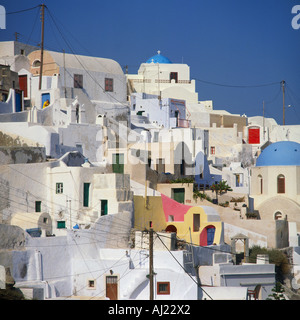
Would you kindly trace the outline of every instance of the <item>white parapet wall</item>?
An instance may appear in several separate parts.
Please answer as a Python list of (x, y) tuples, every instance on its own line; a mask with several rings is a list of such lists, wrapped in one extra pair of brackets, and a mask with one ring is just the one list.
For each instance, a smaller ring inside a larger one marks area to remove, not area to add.
[[(175, 233), (158, 232), (158, 233), (154, 232), (153, 239), (153, 249), (156, 250), (162, 251), (163, 250), (171, 250), (169, 251), (175, 250), (176, 237)], [(149, 234), (148, 232), (136, 231), (135, 234), (135, 249), (144, 249), (148, 250), (149, 248)]]

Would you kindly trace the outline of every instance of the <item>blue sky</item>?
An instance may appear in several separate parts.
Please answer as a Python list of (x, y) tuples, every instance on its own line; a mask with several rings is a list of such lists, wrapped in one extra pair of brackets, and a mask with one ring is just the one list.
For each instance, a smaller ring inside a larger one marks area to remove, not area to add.
[[(139, 0), (79, 1), (45, 1), (47, 7), (45, 27), (45, 47), (52, 50), (71, 52), (114, 59), (123, 67), (128, 66), (129, 73), (137, 73), (140, 64), (145, 61), (159, 50), (174, 63), (184, 62), (190, 66), (191, 78), (196, 80), (196, 87), (200, 100), (213, 100), (214, 109), (224, 109), (230, 112), (249, 116), (262, 115), (265, 100), (265, 116), (273, 118), (282, 125), (282, 92), (280, 84), (282, 80), (286, 80), (285, 101), (286, 108), (285, 124), (300, 124), (300, 29), (296, 30), (292, 28), (291, 21), (295, 15), (291, 12), (293, 7), (300, 4), (300, 0), (255, 0), (249, 1), (237, 0), (161, 0), (143, 1)], [(14, 32), (20, 32), (19, 41), (36, 45), (40, 40), (40, 24), (38, 8), (21, 13), (9, 14), (8, 13), (33, 7), (43, 2), (32, 0), (8, 0), (0, 2), (6, 9), (6, 30), (0, 30), (0, 40), (14, 40)]]

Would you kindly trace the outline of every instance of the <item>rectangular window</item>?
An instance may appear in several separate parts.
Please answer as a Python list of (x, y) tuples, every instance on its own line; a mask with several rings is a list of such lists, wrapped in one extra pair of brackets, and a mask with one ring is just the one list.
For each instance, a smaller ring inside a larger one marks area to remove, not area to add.
[(63, 192), (63, 183), (56, 183), (56, 194), (62, 194)]
[(41, 201), (35, 201), (35, 212), (41, 212)]
[(260, 128), (249, 128), (248, 131), (248, 143), (251, 144), (259, 144), (260, 142)]
[(174, 215), (168, 215), (168, 222), (174, 222)]
[(74, 74), (74, 88), (83, 88), (83, 75), (79, 74)]
[(215, 147), (213, 145), (211, 148), (211, 154), (215, 154)]
[(185, 175), (185, 160), (182, 160), (180, 166), (180, 173), (181, 175)]
[(159, 173), (165, 173), (165, 160), (160, 158), (161, 159), (157, 159), (156, 170)]
[(164, 295), (169, 295), (170, 293), (170, 282), (157, 282), (157, 294)]
[(84, 183), (83, 198), (83, 206), (85, 207), (89, 207), (89, 195), (90, 183)]
[(105, 78), (105, 91), (109, 92), (113, 92), (113, 79), (111, 78)]
[(65, 221), (57, 221), (57, 229), (65, 229), (66, 228), (65, 223)]
[(173, 80), (175, 80), (175, 83), (179, 82), (178, 81), (178, 72), (170, 72), (170, 81)]
[(93, 289), (95, 289), (95, 280), (88, 280), (88, 288)]
[(113, 154), (112, 157), (112, 167), (113, 173), (124, 173), (124, 154)]
[(176, 201), (180, 203), (184, 204), (185, 200), (185, 188), (172, 188), (171, 191), (171, 198)]
[(235, 174), (235, 179), (236, 177), (235, 181), (236, 179), (236, 187), (242, 187), (242, 174)]
[(108, 200), (101, 200), (101, 216), (109, 214), (108, 213)]
[(194, 232), (198, 232), (200, 229), (200, 214), (193, 214), (193, 230)]

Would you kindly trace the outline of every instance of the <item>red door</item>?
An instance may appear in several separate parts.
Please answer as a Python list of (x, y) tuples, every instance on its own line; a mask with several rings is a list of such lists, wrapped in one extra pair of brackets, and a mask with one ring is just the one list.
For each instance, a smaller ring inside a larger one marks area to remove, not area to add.
[(106, 276), (106, 297), (110, 299), (111, 300), (118, 300), (118, 277), (116, 276)]
[(260, 142), (260, 128), (249, 128), (248, 131), (248, 143), (251, 144), (259, 144)]
[(19, 78), (19, 84), (20, 90), (24, 91), (24, 98), (28, 96), (27, 91), (27, 75), (20, 75)]
[(210, 226), (205, 227), (202, 231), (200, 235), (200, 246), (205, 246), (212, 245), (214, 243), (215, 227), (212, 225), (208, 225)]

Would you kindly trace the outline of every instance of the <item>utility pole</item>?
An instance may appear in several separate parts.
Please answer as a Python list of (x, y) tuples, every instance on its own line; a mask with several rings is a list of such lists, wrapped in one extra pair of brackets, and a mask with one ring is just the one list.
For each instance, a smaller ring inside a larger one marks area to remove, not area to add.
[(20, 34), (21, 33), (16, 32), (14, 33), (15, 35), (15, 41), (18, 42), (18, 38)]
[[(190, 243), (192, 244), (190, 244), (192, 256), (192, 261), (193, 269), (195, 270), (195, 274), (197, 279), (197, 284), (198, 288), (199, 289), (201, 285), (199, 274), (199, 265), (198, 267), (195, 263), (194, 255), (194, 251), (192, 239), (191, 233), (191, 229), (189, 226), (190, 239)], [(199, 294), (199, 290), (198, 290), (198, 294)]]
[(42, 79), (43, 67), (43, 63), (44, 45), (44, 11), (45, 5), (43, 4), (41, 4), (41, 56), (40, 67), (39, 84), (39, 90), (41, 90), (42, 84)]
[(264, 100), (263, 102), (263, 136), (265, 142), (265, 109)]
[(189, 226), (190, 240), (191, 246), (190, 244), (191, 248), (192, 258), (193, 268), (195, 268), (194, 258), (194, 254), (193, 245), (191, 233), (191, 229)]
[(147, 181), (145, 178), (145, 196), (144, 203), (144, 207), (147, 208)]
[(281, 83), (283, 94), (283, 125), (285, 125), (285, 81), (283, 80), (282, 79)]
[(66, 200), (67, 205), (66, 205), (69, 210), (70, 220), (69, 222), (70, 226), (70, 230), (72, 230), (72, 226), (71, 211), (71, 200), (68, 200), (68, 196)]
[(65, 51), (63, 48), (63, 56), (64, 72), (64, 88), (65, 98), (67, 98), (66, 82), (66, 73), (65, 58)]
[(149, 271), (150, 289), (150, 300), (154, 300), (154, 296), (153, 285), (154, 281), (153, 276), (154, 276), (153, 267), (153, 231), (152, 227), (150, 227), (149, 234)]

